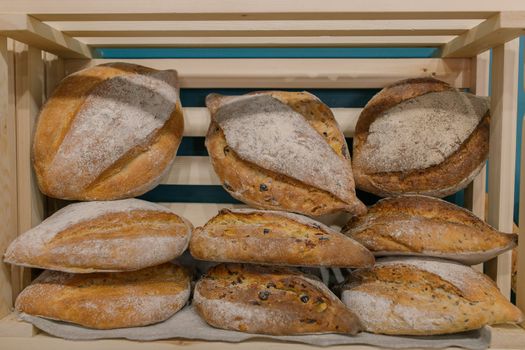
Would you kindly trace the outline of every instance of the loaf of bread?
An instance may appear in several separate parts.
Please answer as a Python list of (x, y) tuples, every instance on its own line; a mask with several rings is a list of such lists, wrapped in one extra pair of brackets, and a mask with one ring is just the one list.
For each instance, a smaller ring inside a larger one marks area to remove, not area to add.
[(350, 157), (344, 136), (340, 130), (330, 109), (314, 96), (306, 92), (291, 92), (269, 91), (254, 93), (242, 96), (224, 96), (212, 94), (207, 97), (206, 103), (212, 117), (206, 140), (206, 144), (213, 166), (225, 189), (234, 197), (256, 208), (291, 211), (311, 216), (316, 216), (339, 211), (346, 211), (357, 214), (366, 212), (366, 208), (356, 197)]
[(34, 167), (41, 191), (51, 197), (73, 200), (108, 200), (134, 197), (143, 194), (157, 185), (170, 168), (182, 137), (184, 122), (178, 92), (176, 70), (160, 71), (132, 64), (110, 63), (82, 70), (65, 78), (58, 86), (41, 111), (36, 128), (33, 147)]
[(420, 78), (400, 81), (384, 88), (369, 101), (361, 113), (357, 122), (353, 144), (353, 169), (357, 188), (385, 197), (398, 194), (421, 194), (442, 197), (452, 194), (467, 186), (483, 167), (488, 156), (489, 134), (489, 120), (488, 99), (461, 92), (441, 81), (430, 78)]
[(499, 232), (466, 209), (436, 198), (418, 195), (404, 195), (380, 200), (369, 209), (368, 213), (362, 216), (352, 218), (343, 229), (343, 233), (361, 243), (377, 256), (398, 255), (416, 255), (440, 257), (453, 260), (472, 265), (487, 261), (516, 246), (518, 235)]
[(12, 264), (69, 272), (82, 273), (101, 271), (118, 271), (135, 270), (167, 262), (181, 255), (187, 247), (191, 235), (192, 225), (185, 219), (175, 214), (167, 208), (160, 205), (136, 199), (117, 200), (119, 201), (87, 202), (72, 204), (60, 210), (45, 220), (39, 225), (24, 233), (12, 242), (5, 253), (4, 260)]
[(190, 242), (190, 251), (194, 258), (210, 261), (266, 264), (277, 265), (323, 267), (366, 267), (374, 265), (374, 257), (366, 248), (352, 239), (322, 224), (304, 216), (283, 212), (248, 209), (223, 209), (203, 226), (195, 229)]
[(358, 320), (326, 286), (316, 279), (301, 273), (295, 269), (279, 267), (264, 267), (255, 265), (221, 264), (210, 269), (206, 275), (196, 283), (193, 300), (196, 310), (207, 323), (214, 327), (251, 333), (278, 335), (286, 335), (312, 333), (333, 333), (356, 334), (361, 328)]
[(454, 262), (432, 258), (406, 258), (386, 258), (378, 261), (372, 269), (360, 269), (353, 272), (342, 293), (342, 300), (360, 319), (366, 331), (394, 335), (427, 335), (453, 333), (476, 329), (492, 324), (520, 322), (524, 319), (520, 310), (504, 298), (491, 278), (467, 266)]
[(190, 295), (190, 276), (184, 268), (169, 263), (131, 272), (109, 273), (75, 274), (46, 270), (16, 298), (15, 307), (16, 311), (36, 316), (78, 324), (88, 328), (107, 329), (143, 326), (163, 321), (171, 317), (186, 304)]

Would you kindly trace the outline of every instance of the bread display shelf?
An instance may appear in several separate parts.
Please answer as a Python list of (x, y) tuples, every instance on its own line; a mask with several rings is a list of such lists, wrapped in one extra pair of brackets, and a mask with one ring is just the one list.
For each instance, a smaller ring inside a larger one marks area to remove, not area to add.
[[(480, 95), (488, 95), (488, 80), (492, 73), (491, 136), (488, 171), (488, 222), (501, 231), (511, 232), (513, 227), (518, 65), (518, 36), (525, 34), (525, 4), (521, 1), (496, 2), (480, 1), (474, 4), (449, 0), (391, 4), (386, 0), (377, 0), (359, 4), (343, 1), (304, 0), (299, 8), (290, 0), (216, 2), (211, 0), (196, 1), (130, 0), (124, 6), (113, 0), (94, 0), (89, 2), (18, 0), (2, 4), (0, 11), (0, 189), (1, 255), (16, 236), (41, 222), (57, 205), (56, 201), (42, 196), (36, 186), (30, 159), (33, 127), (40, 107), (63, 77), (85, 67), (118, 60), (97, 57), (99, 47), (393, 47), (437, 46), (441, 49), (435, 58), (370, 59), (366, 58), (262, 59), (119, 59), (158, 69), (175, 69), (179, 72), (181, 88), (312, 89), (379, 89), (392, 82), (409, 77), (434, 77)], [(263, 341), (252, 341), (236, 344), (179, 340), (145, 343), (120, 340), (85, 341), (70, 342), (39, 333), (32, 325), (18, 321), (11, 312), (13, 300), (31, 279), (31, 270), (2, 264), (0, 272), (0, 343), (2, 348), (81, 349), (103, 348), (114, 349), (170, 349), (183, 346), (189, 349), (264, 348), (297, 349), (305, 345)], [(220, 185), (207, 157), (199, 155), (176, 157), (175, 165), (162, 184), (168, 185)], [(170, 202), (165, 204), (197, 225), (201, 225), (221, 209), (244, 206), (239, 204)], [(525, 330), (517, 326), (493, 327), (492, 349), (522, 349), (525, 343)], [(485, 272), (495, 279), (503, 294), (510, 297), (511, 273), (511, 252), (485, 264)], [(185, 107), (184, 114), (186, 129), (183, 137), (205, 137), (210, 115), (204, 107)], [(481, 218), (485, 218), (485, 170), (465, 190), (466, 206)], [(334, 114), (346, 138), (352, 137), (360, 108), (333, 108)], [(516, 293), (518, 306), (525, 311), (525, 240), (520, 240)], [(326, 223), (341, 225), (347, 218), (340, 214), (323, 218)], [(489, 71), (489, 51), (492, 47), (492, 72)], [(366, 346), (345, 346), (350, 349), (372, 349)], [(525, 207), (521, 206), (521, 219), (525, 222)], [(523, 147), (521, 165), (525, 164), (525, 149)], [(525, 183), (525, 170), (521, 169), (522, 183)], [(519, 197), (525, 199), (525, 185)]]

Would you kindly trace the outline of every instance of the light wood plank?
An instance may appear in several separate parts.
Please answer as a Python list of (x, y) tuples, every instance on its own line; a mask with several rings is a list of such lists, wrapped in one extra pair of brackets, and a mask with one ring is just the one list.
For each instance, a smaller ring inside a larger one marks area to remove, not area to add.
[(45, 81), (45, 90), (44, 94), (47, 100), (53, 92), (56, 86), (65, 76), (64, 59), (60, 57), (50, 53), (44, 53)]
[(318, 21), (149, 21), (81, 21), (45, 22), (50, 26), (72, 37), (197, 37), (205, 36), (209, 37), (282, 36), (396, 36), (459, 35), (479, 24), (482, 20), (351, 20), (320, 20)]
[[(16, 54), (16, 94), (17, 148), (17, 170), (18, 182), (17, 186), (18, 200), (18, 230), (20, 234), (40, 223), (44, 217), (44, 200), (38, 188), (33, 170), (31, 158), (32, 137), (38, 112), (43, 100), (44, 68), (41, 50), (16, 42), (15, 48)], [(13, 267), (13, 292), (15, 297), (30, 281), (30, 269), (18, 267)]]
[[(517, 256), (517, 276), (515, 289), (516, 297), (516, 304), (522, 311), (525, 315), (525, 239), (518, 239)], [(521, 156), (520, 165), (521, 169), (520, 174), (520, 194), (519, 223), (519, 234), (521, 238), (525, 237), (525, 141), (525, 124), (522, 124), (522, 131)], [(521, 325), (525, 328), (525, 320)]]
[(391, 36), (387, 37), (375, 36), (341, 36), (337, 37), (323, 36), (308, 37), (146, 37), (85, 37), (81, 38), (84, 43), (94, 47), (210, 47), (364, 47), (404, 47), (408, 46), (413, 47), (433, 47), (443, 45), (455, 38), (454, 36)]
[(473, 2), (468, 2), (453, 0), (422, 0), (415, 2), (393, 2), (389, 0), (381, 0), (354, 2), (343, 0), (302, 0), (300, 6), (293, 0), (235, 0), (225, 1), (203, 0), (198, 1), (188, 0), (167, 1), (163, 0), (128, 0), (124, 3), (120, 1), (102, 0), (93, 0), (81, 2), (66, 0), (19, 0), (5, 2), (2, 10), (7, 13), (28, 13), (42, 20), (218, 20), (231, 19), (235, 20), (288, 19), (296, 20), (341, 19), (438, 19), (453, 18), (457, 19), (474, 18), (486, 18), (499, 11), (510, 11), (523, 10), (525, 6), (521, 1), (506, 1), (480, 0)]
[(511, 40), (525, 33), (525, 11), (517, 12), (504, 12), (497, 14), (465, 33), (454, 39), (443, 47), (441, 57), (471, 57), (491, 48)]
[(91, 52), (87, 45), (69, 36), (62, 33), (32, 17), (22, 14), (4, 14), (0, 13), (0, 34), (7, 36), (36, 48), (38, 48), (58, 55), (62, 57), (73, 58), (91, 58)]
[[(515, 39), (503, 45), (498, 46), (493, 49), (492, 76), (491, 109), (492, 115), (490, 129), (490, 137), (488, 187), (489, 204), (488, 223), (503, 232), (512, 232), (513, 226), (514, 184), (516, 140), (517, 92), (518, 86), (517, 75), (519, 48), (519, 39)], [(490, 261), (485, 265), (487, 274), (495, 280), (503, 295), (510, 299), (511, 279), (511, 252), (507, 252), (497, 258)]]
[(181, 88), (238, 88), (242, 87), (263, 88), (378, 88), (408, 77), (426, 77), (431, 76), (445, 81), (459, 88), (470, 87), (470, 60), (466, 59), (356, 59), (199, 59), (123, 59), (117, 60), (96, 59), (92, 60), (66, 60), (66, 74), (70, 74), (83, 68), (109, 62), (120, 61), (138, 64), (158, 69), (176, 69), (179, 74)]
[(0, 338), (8, 337), (12, 337), (25, 338), (34, 336), (38, 333), (38, 329), (29, 323), (18, 320), (16, 314), (10, 313), (5, 317), (0, 320)]
[[(486, 165), (480, 172), (479, 174), (465, 190), (465, 206), (481, 219), (485, 220), (486, 194)], [(490, 58), (490, 52), (487, 51), (472, 58), (472, 67), (471, 71), (472, 75), (471, 88), (471, 92), (480, 96), (489, 96), (489, 90)], [(472, 267), (483, 273), (483, 264), (479, 264)]]
[[(8, 50), (8, 38), (0, 36), (0, 221), (2, 224), (2, 229), (0, 232), (0, 255), (2, 257), (8, 245), (17, 237), (17, 195), (16, 188), (17, 184), (16, 169), (16, 125), (14, 103), (14, 59), (12, 49)], [(4, 263), (0, 263), (0, 318), (6, 315), (11, 311), (12, 303), (12, 290), (10, 266)]]

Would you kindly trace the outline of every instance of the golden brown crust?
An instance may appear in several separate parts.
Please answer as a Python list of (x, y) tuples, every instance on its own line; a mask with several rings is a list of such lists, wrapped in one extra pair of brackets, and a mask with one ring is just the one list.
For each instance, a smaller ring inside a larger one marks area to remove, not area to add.
[(283, 212), (279, 212), (256, 210), (231, 210), (223, 209), (203, 226), (196, 228), (190, 242), (190, 250), (193, 257), (202, 260), (224, 262), (250, 263), (295, 266), (309, 266), (314, 267), (323, 266), (351, 268), (372, 266), (374, 262), (373, 255), (360, 244), (329, 228), (308, 218)]
[(400, 335), (427, 335), (453, 333), (480, 328), (485, 325), (521, 321), (523, 317), (519, 309), (507, 301), (490, 278), (464, 265), (436, 259), (405, 258), (380, 260), (373, 269), (361, 269), (354, 271), (342, 294), (343, 302), (360, 317), (366, 331), (377, 333)]
[(181, 106), (179, 100), (165, 125), (144, 145), (137, 146), (131, 149), (116, 162), (102, 172), (100, 176), (83, 188), (68, 185), (68, 175), (71, 169), (64, 169), (60, 167), (50, 168), (52, 162), (77, 115), (90, 93), (102, 83), (110, 79), (118, 77), (152, 73), (154, 69), (132, 64), (113, 63), (96, 66), (81, 71), (64, 78), (41, 110), (36, 129), (33, 146), (33, 162), (40, 190), (46, 195), (57, 198), (73, 200), (108, 200), (133, 197), (143, 194), (157, 183), (161, 175), (170, 167), (182, 137), (184, 124)]
[(360, 330), (359, 321), (322, 283), (306, 276), (294, 269), (271, 267), (263, 267), (255, 265), (222, 264), (210, 269), (205, 277), (198, 282), (195, 288), (193, 304), (200, 315), (211, 325), (218, 328), (229, 329), (251, 333), (258, 333), (278, 335), (285, 335), (311, 333), (333, 333), (354, 334)]
[[(286, 210), (312, 216), (317, 216), (340, 211), (346, 211), (358, 214), (366, 212), (366, 208), (355, 196), (355, 192), (348, 195), (355, 199), (350, 203), (345, 202), (328, 192), (311, 186), (284, 175), (273, 172), (241, 159), (228, 145), (224, 135), (218, 124), (212, 120), (206, 138), (206, 144), (213, 166), (225, 189), (234, 197), (254, 207), (263, 209)], [(255, 94), (269, 94), (289, 106), (304, 117), (313, 128), (326, 139), (326, 141), (340, 158), (347, 159), (350, 163), (350, 157), (345, 140), (329, 108), (312, 95), (305, 92), (266, 91)], [(221, 105), (221, 95), (209, 95), (206, 102), (208, 107), (213, 115)], [(352, 183), (353, 188), (353, 179), (349, 179)]]
[(189, 298), (190, 290), (190, 276), (184, 268), (169, 263), (137, 271), (116, 273), (99, 273), (79, 275), (47, 270), (19, 295), (15, 304), (16, 311), (47, 318), (78, 324), (86, 327), (98, 329), (106, 329), (141, 326), (163, 321), (170, 317), (183, 307)]
[(465, 209), (439, 199), (420, 195), (407, 195), (402, 196), (386, 198), (377, 202), (374, 206), (370, 207), (368, 213), (362, 216), (352, 218), (343, 229), (343, 233), (356, 240), (372, 251), (376, 256), (389, 255), (415, 255), (419, 254), (446, 258), (473, 265), (486, 261), (515, 246), (517, 239), (517, 235), (503, 233), (496, 230)]
[(192, 224), (161, 206), (135, 199), (108, 202), (86, 202), (74, 204), (64, 208), (47, 219), (41, 224), (19, 236), (8, 248), (5, 254), (5, 261), (12, 264), (77, 273), (136, 270), (164, 263), (181, 255), (187, 247), (191, 234)]
[(481, 169), (488, 156), (488, 149), (490, 114), (486, 114), (472, 133), (462, 144), (459, 149), (448, 157), (442, 163), (423, 169), (404, 171), (380, 172), (376, 173), (367, 171), (367, 164), (361, 155), (361, 150), (366, 143), (370, 126), (382, 113), (402, 102), (429, 93), (455, 90), (450, 86), (442, 81), (430, 78), (417, 78), (400, 81), (383, 89), (369, 101), (359, 116), (353, 141), (353, 168), (356, 187), (383, 197), (400, 194), (421, 194), (442, 197), (452, 194), (465, 187)]

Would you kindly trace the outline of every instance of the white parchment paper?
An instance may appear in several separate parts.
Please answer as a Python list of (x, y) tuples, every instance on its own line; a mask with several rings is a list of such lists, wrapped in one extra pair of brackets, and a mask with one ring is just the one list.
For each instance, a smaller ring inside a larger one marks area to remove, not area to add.
[(144, 341), (177, 338), (200, 340), (231, 342), (239, 342), (251, 339), (268, 339), (302, 343), (321, 346), (356, 344), (360, 344), (397, 349), (419, 349), (424, 348), (437, 349), (455, 346), (475, 350), (487, 349), (490, 345), (491, 333), (488, 327), (477, 330), (449, 335), (435, 336), (393, 336), (379, 335), (363, 332), (355, 336), (351, 336), (336, 334), (321, 334), (289, 336), (270, 336), (217, 329), (210, 326), (201, 319), (191, 306), (187, 306), (169, 319), (163, 322), (149, 326), (103, 330), (88, 329), (74, 324), (56, 321), (21, 313), (19, 317), (47, 333), (54, 336), (71, 340), (87, 340), (117, 338), (121, 338)]

